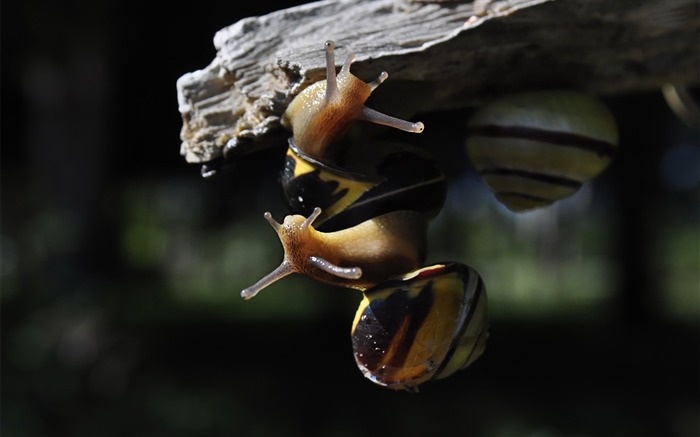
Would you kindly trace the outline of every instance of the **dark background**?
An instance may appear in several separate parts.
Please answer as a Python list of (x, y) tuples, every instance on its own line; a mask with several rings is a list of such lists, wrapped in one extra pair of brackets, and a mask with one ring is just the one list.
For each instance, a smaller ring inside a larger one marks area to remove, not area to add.
[(285, 212), (276, 178), (285, 146), (248, 157), (231, 172), (207, 181), (179, 155), (181, 124), (174, 83), (184, 73), (207, 66), (215, 54), (212, 42), (215, 31), (242, 18), (292, 6), (295, 2), (211, 2), (156, 10), (137, 2), (29, 1), (2, 4), (2, 226), (0, 235), (2, 294), (2, 436), (428, 435), (539, 436), (700, 436), (699, 172), (698, 133), (675, 118), (658, 91), (606, 97), (621, 127), (620, 153), (612, 165), (573, 198), (543, 212), (516, 216), (499, 207), (474, 175), (463, 152), (464, 123), (473, 109), (417, 116), (428, 128), (415, 142), (435, 152), (451, 182), (447, 205), (431, 229), (432, 259), (459, 259), (480, 269), (489, 290), (492, 332), (486, 353), (475, 365), (445, 380), (427, 383), (417, 395), (385, 390), (364, 379), (353, 362), (348, 332), (359, 297), (354, 292), (317, 285), (304, 278), (287, 278), (248, 303), (240, 300), (238, 291), (280, 263), (280, 245), (260, 215), (270, 209), (279, 221)]

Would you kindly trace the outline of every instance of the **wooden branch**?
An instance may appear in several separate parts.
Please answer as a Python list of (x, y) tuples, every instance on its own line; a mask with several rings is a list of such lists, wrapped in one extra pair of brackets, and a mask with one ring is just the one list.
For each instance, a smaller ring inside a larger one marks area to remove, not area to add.
[(389, 80), (372, 96), (372, 106), (380, 109), (393, 102), (385, 111), (409, 119), (414, 113), (470, 107), (493, 95), (529, 88), (570, 87), (601, 94), (616, 94), (660, 88), (665, 83), (697, 84), (700, 79), (700, 17), (697, 0), (514, 0), (463, 2), (459, 1), (327, 0), (244, 19), (219, 31), (214, 38), (217, 56), (207, 68), (182, 75), (177, 84), (179, 107), (183, 119), (181, 155), (190, 163), (203, 163), (220, 157), (255, 151), (280, 139), (279, 119), (292, 97), (309, 84), (324, 78), (323, 42), (328, 39), (336, 41), (338, 63), (352, 50), (357, 56), (352, 73), (368, 81), (383, 71), (389, 72)]

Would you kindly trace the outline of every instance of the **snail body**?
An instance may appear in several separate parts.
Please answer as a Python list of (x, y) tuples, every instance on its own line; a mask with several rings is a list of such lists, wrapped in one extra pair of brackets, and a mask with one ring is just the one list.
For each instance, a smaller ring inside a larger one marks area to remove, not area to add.
[(614, 118), (608, 109), (597, 98), (575, 91), (542, 91), (522, 93), (505, 97), (485, 106), (475, 113), (468, 124), (467, 152), (475, 168), (499, 201), (512, 210), (518, 212), (544, 207), (575, 193), (583, 183), (597, 175), (608, 166), (616, 152), (618, 141), (618, 132)]
[(366, 289), (392, 276), (410, 271), (420, 266), (425, 257), (426, 247), (426, 221), (422, 215), (413, 211), (397, 211), (379, 216), (350, 228), (339, 231), (326, 233), (317, 231), (312, 225), (321, 212), (319, 207), (308, 218), (298, 215), (288, 215), (282, 224), (275, 222), (269, 213), (265, 213), (265, 217), (277, 233), (284, 247), (284, 258), (279, 267), (252, 286), (243, 290), (241, 294), (244, 299), (251, 299), (262, 289), (274, 282), (292, 273), (299, 273), (321, 282), (357, 289)]
[(378, 86), (388, 78), (388, 74), (383, 72), (372, 82), (366, 83), (349, 72), (355, 55), (350, 54), (340, 72), (336, 76), (334, 56), (335, 43), (327, 40), (324, 45), (326, 53), (326, 80), (317, 82), (306, 88), (291, 101), (281, 119), (282, 125), (291, 128), (294, 142), (304, 153), (313, 158), (325, 162), (332, 162), (334, 157), (331, 145), (346, 133), (354, 121), (363, 120), (392, 127), (409, 132), (421, 133), (425, 126), (420, 122), (415, 123), (390, 116), (365, 106), (365, 101)]

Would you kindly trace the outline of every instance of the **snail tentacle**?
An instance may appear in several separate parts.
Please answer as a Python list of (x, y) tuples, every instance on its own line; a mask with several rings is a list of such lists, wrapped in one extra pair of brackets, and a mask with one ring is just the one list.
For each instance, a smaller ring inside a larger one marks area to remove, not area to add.
[(296, 272), (296, 270), (292, 264), (285, 258), (282, 263), (278, 267), (253, 285), (241, 291), (241, 296), (243, 299), (248, 300), (254, 297), (263, 289), (282, 278), (288, 275)]
[(277, 233), (279, 234), (279, 233), (281, 229), (282, 225), (275, 220), (272, 216), (270, 212), (265, 212), (263, 216), (270, 224)]
[(362, 275), (362, 269), (359, 267), (344, 267), (338, 266), (318, 256), (309, 256), (309, 263), (321, 270), (338, 277), (346, 279), (360, 279)]
[(367, 83), (367, 84), (373, 92), (379, 85), (381, 85), (388, 77), (388, 72), (384, 71), (380, 73), (380, 74), (374, 81)]
[(306, 231), (319, 216), (322, 212), (321, 208), (317, 207), (315, 207), (313, 211), (308, 217), (300, 226), (300, 227), (302, 231)]
[(332, 100), (340, 98), (340, 92), (338, 88), (335, 67), (335, 59), (334, 55), (335, 43), (329, 39), (324, 45), (326, 54), (326, 87), (324, 99), (324, 104), (328, 105)]
[(358, 119), (371, 122), (377, 124), (392, 127), (404, 131), (412, 133), (421, 133), (424, 129), (424, 124), (421, 122), (413, 122), (397, 118), (380, 112), (364, 105), (361, 109), (360, 114)]
[(351, 75), (350, 70), (352, 63), (355, 61), (356, 55), (352, 52), (348, 54), (348, 55), (345, 62), (342, 67), (340, 72), (338, 75), (342, 77)]

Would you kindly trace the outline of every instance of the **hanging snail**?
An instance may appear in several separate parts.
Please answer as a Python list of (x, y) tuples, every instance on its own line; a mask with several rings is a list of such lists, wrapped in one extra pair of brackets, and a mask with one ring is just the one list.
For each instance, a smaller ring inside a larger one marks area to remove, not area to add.
[(393, 117), (367, 107), (363, 105), (374, 89), (387, 79), (388, 74), (383, 72), (372, 82), (366, 83), (349, 72), (355, 56), (351, 53), (336, 77), (334, 54), (335, 44), (331, 41), (326, 41), (326, 79), (312, 84), (295, 97), (283, 115), (281, 123), (293, 130), (281, 179), (285, 195), (293, 213), (309, 216), (317, 206), (323, 211), (314, 223), (323, 230), (344, 229), (381, 214), (402, 209), (423, 210), (429, 218), (437, 214), (444, 202), (446, 189), (443, 174), (428, 155), (418, 149), (404, 145), (366, 144), (349, 148), (343, 146), (341, 139), (355, 120), (362, 120), (420, 134), (424, 128), (421, 122), (414, 123)]
[(583, 92), (562, 90), (550, 91), (526, 92), (505, 97), (488, 104), (476, 112), (468, 123), (467, 151), (471, 161), (483, 180), (494, 193), (497, 199), (512, 211), (519, 212), (548, 206), (554, 202), (572, 195), (588, 180), (596, 176), (608, 166), (616, 152), (618, 143), (618, 133), (614, 117), (601, 101)]
[(324, 283), (361, 290), (363, 297), (352, 326), (352, 343), (356, 363), (365, 376), (377, 384), (390, 388), (413, 390), (425, 381), (445, 377), (469, 365), (481, 355), (488, 337), (487, 302), (483, 280), (473, 268), (457, 263), (448, 263), (422, 267), (426, 256), (428, 222), (439, 212), (445, 200), (446, 184), (441, 170), (425, 152), (404, 145), (368, 144), (347, 148), (340, 140), (355, 120), (363, 120), (417, 133), (423, 131), (423, 124), (398, 119), (367, 108), (364, 103), (374, 89), (389, 76), (384, 72), (373, 82), (365, 83), (350, 73), (352, 53), (336, 77), (333, 42), (325, 42), (327, 79), (305, 89), (290, 104), (281, 121), (293, 131), (280, 179), (292, 213), (279, 223), (267, 212), (264, 216), (276, 232), (284, 248), (284, 259), (278, 268), (241, 293), (244, 299), (251, 299), (263, 288), (292, 273), (299, 273)]

